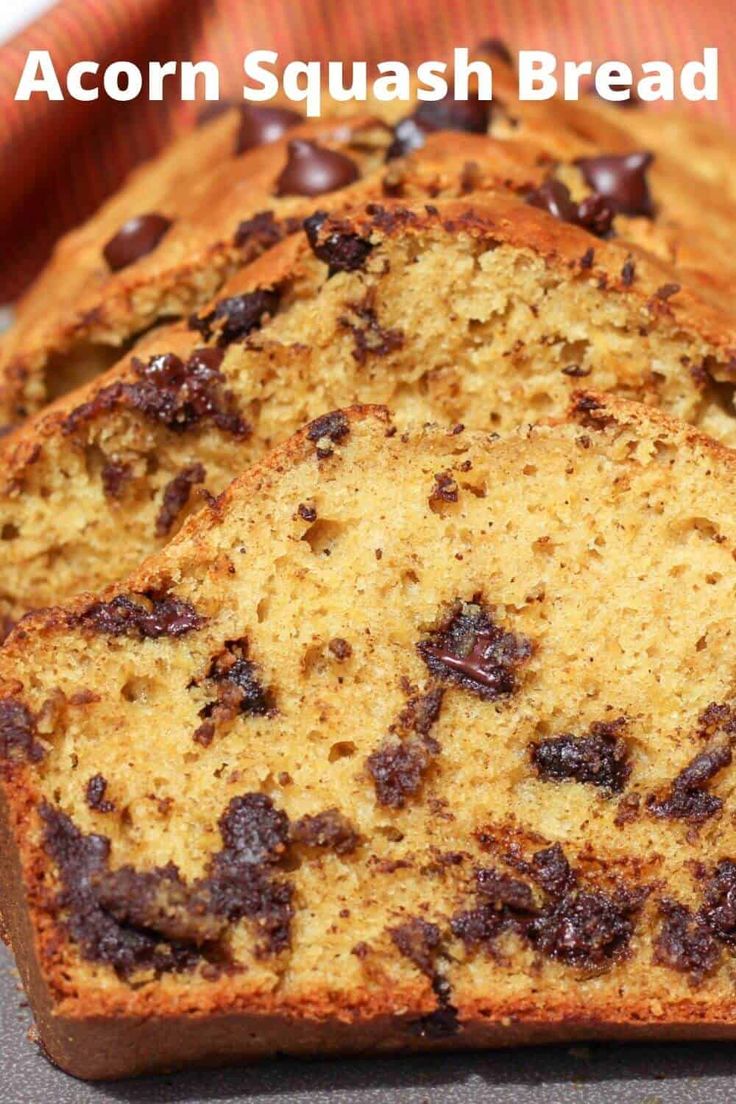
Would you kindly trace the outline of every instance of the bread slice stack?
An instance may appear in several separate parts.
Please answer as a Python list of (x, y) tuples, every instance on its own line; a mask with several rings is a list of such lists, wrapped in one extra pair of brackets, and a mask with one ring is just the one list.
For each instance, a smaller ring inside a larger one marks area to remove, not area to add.
[[(736, 1035), (731, 973), (736, 934), (736, 841), (733, 830), (734, 652), (729, 604), (736, 582), (733, 257), (734, 204), (719, 167), (729, 144), (698, 129), (692, 147), (708, 151), (697, 171), (659, 146), (636, 108), (616, 115), (595, 103), (522, 108), (505, 91), (502, 105), (419, 105), (407, 119), (344, 116), (305, 124), (287, 111), (228, 113), (174, 147), (65, 242), (23, 305), (0, 358), (0, 401), (10, 429), (0, 447), (0, 617), (10, 634), (0, 651), (0, 908), (47, 1053), (75, 1076), (105, 1078), (265, 1056), (486, 1046), (593, 1038), (729, 1038)], [(695, 210), (696, 186), (713, 197)]]

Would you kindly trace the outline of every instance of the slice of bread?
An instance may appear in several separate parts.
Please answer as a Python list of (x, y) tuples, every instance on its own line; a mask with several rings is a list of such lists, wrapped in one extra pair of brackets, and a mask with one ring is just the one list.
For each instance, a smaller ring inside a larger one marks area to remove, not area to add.
[[(656, 124), (647, 131), (647, 144), (629, 124), (632, 113), (606, 111), (589, 98), (579, 103), (518, 101), (515, 74), (496, 60), (497, 94), (492, 105), (471, 101), (454, 109), (445, 101), (420, 104), (413, 123), (416, 106), (369, 101), (371, 116), (335, 118), (300, 124), (293, 111), (282, 124), (285, 136), (269, 145), (252, 146), (278, 133), (257, 115), (274, 109), (248, 106), (245, 132), (239, 111), (231, 111), (175, 143), (169, 151), (137, 173), (91, 219), (59, 241), (52, 260), (20, 304), (17, 320), (0, 351), (0, 421), (12, 424), (99, 373), (142, 332), (163, 319), (181, 316), (214, 295), (228, 274), (273, 241), (258, 222), (247, 232), (240, 229), (265, 210), (288, 222), (309, 212), (304, 196), (278, 195), (277, 181), (287, 161), (289, 140), (305, 139), (347, 155), (362, 179), (348, 188), (346, 199), (380, 197), (385, 180), (391, 189), (403, 171), (392, 159), (429, 139), (457, 156), (457, 141), (484, 130), (503, 142), (479, 148), (474, 160), (500, 184), (506, 162), (515, 158), (501, 147), (513, 144), (535, 178), (554, 176), (569, 185), (576, 203), (605, 187), (600, 173), (586, 180), (577, 159), (615, 158), (639, 151), (639, 201), (626, 211), (618, 210), (612, 227), (620, 238), (646, 248), (730, 303), (736, 272), (732, 243), (736, 218), (736, 203), (721, 184), (690, 173), (685, 156), (673, 160), (667, 140), (657, 141)], [(715, 141), (711, 159), (721, 166), (721, 177), (729, 171), (728, 149)], [(119, 243), (121, 227), (142, 217), (152, 221)], [(345, 106), (326, 101), (328, 111), (345, 114)], [(477, 172), (468, 173), (465, 181), (477, 188)], [(110, 267), (110, 258), (121, 261), (125, 267)], [(698, 167), (704, 153), (689, 158)], [(616, 182), (616, 169), (604, 178)]]
[(251, 470), (119, 587), (25, 619), (0, 652), (2, 786), (1, 907), (45, 1048), (62, 1067), (82, 1077), (109, 1077), (265, 1055), (489, 1045), (585, 1038), (734, 1038), (733, 962), (736, 843), (733, 820), (734, 644), (730, 603), (736, 583), (736, 453), (645, 407), (587, 393), (565, 423), (503, 437), (437, 428), (397, 431), (379, 411), (359, 409), (322, 417)]
[(677, 283), (675, 272), (616, 240), (604, 241), (513, 197), (478, 193), (465, 201), (439, 200), (432, 206), (384, 204), (323, 221), (319, 217), (238, 275), (223, 291), (223, 298), (188, 323), (152, 334), (123, 364), (81, 393), (74, 393), (6, 440), (3, 452), (4, 482), (0, 492), (0, 611), (9, 618), (121, 577), (173, 534), (190, 509), (200, 506), (202, 492), (219, 493), (247, 464), (322, 412), (360, 401), (388, 404), (400, 424), (429, 420), (503, 431), (534, 419), (563, 416), (572, 391), (584, 385), (652, 402), (723, 437), (736, 442), (727, 382), (732, 377), (736, 332), (733, 316), (712, 306), (697, 289)]

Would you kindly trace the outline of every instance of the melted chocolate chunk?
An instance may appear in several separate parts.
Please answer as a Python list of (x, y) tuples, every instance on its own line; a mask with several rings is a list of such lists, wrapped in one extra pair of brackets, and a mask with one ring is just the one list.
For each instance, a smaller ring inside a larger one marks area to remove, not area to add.
[(286, 226), (276, 221), (273, 211), (267, 210), (258, 213), (249, 219), (240, 222), (234, 236), (234, 243), (239, 249), (248, 246), (249, 256), (254, 257), (270, 248), (283, 239), (286, 233)]
[(360, 237), (349, 229), (349, 223), (332, 220), (327, 234), (322, 235), (321, 231), (328, 216), (325, 211), (318, 211), (304, 220), (304, 228), (310, 247), (317, 258), (328, 265), (328, 277), (338, 272), (348, 272), (363, 269), (373, 246), (369, 239)]
[(223, 721), (231, 719), (237, 715), (266, 716), (274, 712), (274, 701), (272, 692), (261, 684), (256, 664), (248, 658), (248, 643), (246, 639), (226, 642), (224, 650), (212, 660), (207, 676), (217, 687), (218, 700), (208, 703), (200, 712), (200, 717)]
[(630, 287), (634, 282), (636, 270), (633, 258), (628, 257), (621, 270), (621, 281), (624, 287)]
[(275, 183), (275, 194), (279, 196), (294, 195), (315, 196), (331, 192), (354, 183), (360, 176), (359, 168), (355, 162), (342, 153), (321, 147), (316, 143), (300, 139), (296, 139), (288, 143), (288, 160)]
[(115, 408), (123, 407), (140, 412), (149, 421), (162, 424), (174, 432), (182, 433), (205, 421), (210, 421), (222, 431), (242, 439), (249, 435), (251, 427), (235, 412), (233, 394), (224, 388), (225, 378), (219, 369), (224, 353), (219, 349), (196, 349), (185, 362), (173, 353), (154, 356), (145, 365), (136, 357), (132, 362), (137, 381), (119, 381), (100, 389), (93, 399), (74, 409), (66, 418), (62, 427), (65, 434), (71, 433), (90, 420)]
[(308, 846), (331, 850), (340, 855), (354, 852), (360, 841), (360, 837), (347, 817), (334, 807), (318, 814), (303, 816), (292, 825), (291, 835), (292, 841)]
[(732, 948), (736, 947), (736, 862), (729, 859), (723, 859), (717, 865), (711, 877), (706, 883), (700, 917), (712, 933), (721, 941)]
[(692, 824), (700, 824), (722, 810), (723, 802), (721, 798), (707, 792), (706, 787), (713, 777), (732, 762), (732, 752), (729, 745), (720, 745), (704, 751), (695, 757), (676, 777), (671, 785), (669, 794), (662, 798), (658, 798), (653, 794), (648, 796), (646, 802), (647, 809), (655, 816), (667, 819), (680, 819)]
[(564, 222), (576, 223), (578, 210), (577, 205), (572, 199), (569, 189), (564, 183), (553, 178), (549, 178), (526, 196), (526, 202), (530, 205), (546, 211), (554, 217)]
[(578, 159), (575, 163), (580, 169), (584, 179), (593, 190), (606, 198), (614, 212), (634, 216), (654, 217), (654, 210), (647, 180), (646, 172), (653, 160), (653, 155), (649, 152), (634, 152), (623, 155), (613, 155)]
[(235, 154), (239, 155), (254, 148), (277, 141), (289, 130), (303, 122), (303, 117), (293, 110), (287, 108), (272, 106), (258, 106), (250, 104), (243, 104), (240, 109), (240, 123), (236, 137)]
[(560, 844), (556, 844), (536, 852), (532, 857), (531, 864), (527, 867), (529, 874), (540, 887), (550, 896), (554, 898), (561, 898), (572, 891), (577, 882), (577, 876), (571, 867)]
[(550, 177), (543, 182), (539, 187), (527, 194), (526, 201), (529, 205), (542, 209), (559, 220), (583, 227), (599, 237), (606, 237), (611, 230), (614, 213), (610, 204), (604, 197), (595, 193), (577, 204), (573, 201), (569, 190), (563, 182)]
[(720, 960), (721, 951), (715, 939), (704, 923), (685, 906), (671, 899), (664, 899), (658, 903), (662, 924), (654, 945), (654, 961), (679, 972), (688, 974), (695, 985), (715, 970)]
[(412, 918), (398, 926), (389, 929), (389, 934), (392, 941), (401, 954), (412, 962), (421, 972), (430, 977), (434, 976), (435, 969), (434, 964), (435, 956), (441, 942), (441, 934), (438, 925), (418, 918)]
[(383, 357), (402, 347), (404, 342), (404, 332), (399, 329), (385, 329), (379, 323), (375, 308), (367, 303), (350, 303), (350, 309), (356, 320), (346, 315), (339, 319), (340, 325), (352, 331), (354, 341), (353, 358), (362, 367), (371, 356)]
[(428, 134), (443, 130), (483, 134), (487, 132), (491, 117), (491, 102), (481, 101), (476, 94), (470, 96), (466, 101), (456, 100), (449, 95), (440, 100), (422, 102), (413, 113), (400, 121), (394, 129), (394, 138), (387, 152), (387, 160), (402, 156), (422, 147)]
[(348, 659), (352, 656), (352, 647), (344, 638), (334, 638), (328, 643), (328, 647), (331, 653), (338, 661), (342, 662)]
[(498, 627), (480, 604), (459, 603), (449, 620), (417, 645), (417, 649), (432, 675), (439, 680), (457, 685), (488, 701), (512, 693), (517, 685), (517, 670), (531, 655), (532, 648), (530, 642)]
[(105, 795), (107, 791), (108, 784), (107, 780), (101, 773), (97, 773), (88, 780), (85, 790), (85, 800), (90, 809), (102, 813), (108, 813), (115, 810), (115, 803), (106, 799)]
[(513, 930), (524, 936), (531, 919), (539, 913), (530, 887), (525, 883), (493, 868), (478, 868), (475, 873), (478, 907), (456, 913), (451, 921), (451, 928), (454, 934), (472, 949), (485, 944), (492, 944), (503, 931)]
[(625, 740), (618, 734), (626, 722), (624, 717), (612, 722), (598, 722), (591, 725), (589, 735), (580, 737), (566, 734), (530, 744), (531, 761), (543, 781), (562, 781), (569, 780), (593, 785), (606, 790), (611, 794), (622, 792), (629, 777), (631, 769), (628, 760), (628, 750)]
[(736, 709), (727, 704), (713, 702), (708, 705), (698, 719), (698, 736), (704, 739), (709, 738), (721, 731), (730, 736), (736, 735)]
[(225, 851), (220, 853), (220, 857), (227, 852), (227, 861), (245, 864), (271, 864), (279, 862), (284, 856), (289, 838), (289, 822), (285, 813), (275, 808), (270, 797), (260, 793), (249, 793), (244, 796), (233, 798), (218, 823), (224, 845)]
[(407, 799), (419, 791), (425, 774), (429, 767), (433, 752), (422, 739), (410, 737), (400, 741), (388, 740), (377, 750), (369, 755), (365, 765), (375, 784), (376, 798), (379, 805), (392, 808), (403, 808)]
[(120, 499), (125, 485), (132, 476), (132, 470), (130, 465), (124, 462), (108, 461), (101, 470), (101, 478), (104, 494), (109, 498)]
[(452, 996), (450, 984), (436, 969), (436, 957), (441, 945), (441, 932), (437, 925), (416, 916), (395, 927), (387, 929), (396, 949), (431, 980), (433, 991), (437, 999), (437, 1010), (413, 1023), (410, 1028), (413, 1035), (436, 1038), (449, 1036), (458, 1033), (457, 1009), (451, 1004)]
[(97, 901), (119, 923), (154, 932), (175, 943), (190, 943), (199, 948), (219, 940), (226, 926), (226, 920), (211, 913), (209, 895), (196, 884), (191, 888), (182, 880), (178, 868), (172, 863), (142, 873), (130, 866), (124, 866), (112, 872), (106, 872), (92, 878)]
[(328, 439), (334, 443), (338, 443), (349, 434), (350, 424), (346, 415), (339, 410), (319, 417), (310, 423), (307, 436), (310, 441), (317, 442)]
[(299, 503), (297, 510), (298, 516), (305, 521), (310, 523), (316, 520), (318, 515), (315, 507), (304, 503)]
[(5, 760), (13, 761), (22, 758), (30, 762), (38, 762), (45, 756), (44, 748), (37, 738), (37, 728), (34, 716), (23, 703), (13, 698), (0, 699), (0, 761)]
[(432, 728), (438, 719), (440, 714), (445, 689), (437, 687), (424, 694), (411, 697), (400, 714), (398, 720), (397, 728), (406, 732), (413, 732), (422, 737), (428, 737)]
[(118, 595), (110, 601), (93, 603), (80, 614), (72, 615), (71, 623), (112, 636), (137, 636), (144, 639), (154, 639), (166, 636), (176, 637), (198, 629), (204, 625), (205, 619), (198, 614), (189, 602), (169, 595), (146, 592), (133, 598), (123, 595)]
[(158, 213), (150, 213), (128, 219), (103, 248), (103, 255), (112, 272), (121, 270), (154, 250), (172, 224), (171, 220)]
[(160, 537), (167, 536), (171, 531), (179, 515), (188, 502), (194, 486), (204, 482), (206, 474), (203, 465), (198, 461), (183, 468), (164, 488), (161, 506), (156, 517), (155, 528), (156, 535)]
[(479, 898), (492, 906), (498, 912), (502, 912), (510, 916), (534, 915), (538, 910), (535, 904), (531, 888), (524, 882), (505, 874), (494, 868), (478, 868), (476, 872), (476, 887)]
[(258, 289), (249, 293), (225, 298), (219, 301), (213, 309), (203, 316), (192, 315), (188, 322), (189, 328), (199, 331), (205, 340), (209, 340), (216, 330), (218, 347), (225, 348), (234, 342), (243, 340), (254, 330), (260, 328), (265, 320), (276, 313), (280, 299), (280, 292), (276, 289)]
[(233, 799), (218, 822), (224, 846), (212, 859), (207, 877), (198, 887), (208, 893), (212, 912), (232, 922), (246, 917), (255, 921), (263, 937), (262, 951), (277, 952), (289, 946), (293, 888), (290, 883), (275, 880), (270, 869), (285, 857), (289, 838), (289, 822), (284, 813), (275, 809), (269, 796), (258, 793), (251, 793)]
[(159, 935), (119, 921), (102, 904), (97, 895), (96, 880), (107, 872), (110, 844), (106, 837), (96, 834), (84, 835), (61, 810), (44, 803), (39, 810), (44, 828), (44, 848), (58, 867), (61, 887), (56, 899), (56, 908), (64, 914), (62, 923), (86, 960), (108, 964), (123, 978), (140, 969), (152, 969), (158, 972), (184, 970), (194, 966), (198, 958), (190, 948), (180, 944), (163, 945)]
[(533, 946), (544, 954), (569, 965), (591, 969), (607, 966), (625, 953), (634, 930), (633, 916), (641, 906), (641, 895), (620, 893), (613, 897), (603, 892), (579, 890), (568, 895), (546, 907), (542, 913), (531, 922), (528, 928), (528, 936)]

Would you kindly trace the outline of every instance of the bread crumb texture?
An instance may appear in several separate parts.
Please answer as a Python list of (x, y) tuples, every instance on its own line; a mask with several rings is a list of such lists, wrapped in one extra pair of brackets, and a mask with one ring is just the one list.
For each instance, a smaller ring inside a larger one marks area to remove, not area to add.
[(700, 296), (671, 282), (668, 268), (616, 241), (600, 241), (515, 197), (490, 194), (470, 201), (442, 199), (433, 205), (371, 204), (339, 217), (316, 212), (304, 226), (234, 278), (218, 299), (187, 322), (149, 334), (130, 357), (94, 384), (60, 401), (5, 441), (5, 480), (0, 490), (0, 611), (7, 619), (118, 579), (173, 535), (185, 519), (252, 462), (322, 412), (360, 402), (388, 404), (399, 427), (433, 421), (501, 432), (541, 419), (562, 418), (574, 391), (583, 386), (658, 405), (730, 443), (736, 441), (729, 392), (736, 336), (731, 317)]
[[(643, 407), (587, 395), (567, 423), (508, 435), (429, 428), (398, 432), (380, 411), (357, 409), (320, 419), (240, 479), (122, 585), (21, 621), (0, 655), (2, 782), (42, 973), (56, 1013), (73, 1018), (249, 1012), (357, 1023), (385, 1013), (403, 1018), (405, 1039), (460, 1039), (469, 1023), (715, 1023), (733, 1018), (736, 860), (732, 752), (736, 721), (732, 671), (736, 530), (732, 488), (736, 460), (730, 451)], [(486, 309), (471, 308), (474, 272), (495, 264), (514, 274), (514, 258), (475, 250), (470, 238), (454, 255), (425, 248), (413, 271), (454, 272), (465, 293), (452, 298), (453, 314), (485, 323)], [(399, 288), (378, 307), (382, 328), (404, 329)], [(432, 347), (439, 341), (431, 311), (412, 329)], [(353, 357), (354, 333), (348, 325), (334, 371)], [(549, 387), (559, 376), (560, 353), (550, 350)], [(296, 329), (320, 324), (306, 305)], [(498, 306), (515, 331), (517, 306)]]

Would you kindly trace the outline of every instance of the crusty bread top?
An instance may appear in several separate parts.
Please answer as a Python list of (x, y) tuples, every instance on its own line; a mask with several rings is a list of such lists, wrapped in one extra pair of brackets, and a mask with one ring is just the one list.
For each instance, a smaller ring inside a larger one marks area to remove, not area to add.
[(468, 1018), (714, 1023), (734, 1015), (728, 951), (734, 932), (720, 904), (733, 887), (733, 634), (728, 608), (736, 577), (735, 453), (654, 411), (586, 393), (566, 423), (502, 438), (435, 427), (395, 434), (386, 415), (366, 408), (324, 416), (250, 471), (120, 586), (21, 621), (0, 656), (3, 783), (42, 968), (58, 1012), (73, 1016), (245, 1010), (357, 1020), (381, 1012), (415, 1013), (422, 1030), (457, 1032)]

